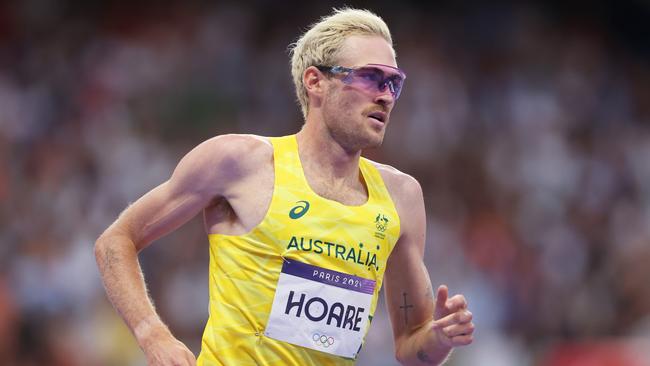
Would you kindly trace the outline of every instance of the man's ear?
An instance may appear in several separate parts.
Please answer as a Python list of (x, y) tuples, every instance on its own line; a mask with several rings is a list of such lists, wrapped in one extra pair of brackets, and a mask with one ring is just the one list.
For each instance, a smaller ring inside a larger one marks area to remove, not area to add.
[(304, 71), (303, 76), (303, 84), (308, 94), (313, 94), (319, 96), (323, 93), (323, 85), (322, 81), (325, 79), (325, 75), (319, 70), (314, 66), (310, 66)]

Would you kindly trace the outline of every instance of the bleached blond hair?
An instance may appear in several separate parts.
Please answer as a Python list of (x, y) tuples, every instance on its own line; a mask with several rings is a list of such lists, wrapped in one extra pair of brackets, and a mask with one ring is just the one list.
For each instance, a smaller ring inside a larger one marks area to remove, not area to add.
[(301, 107), (305, 120), (308, 112), (308, 96), (303, 83), (303, 74), (308, 67), (320, 65), (329, 66), (335, 65), (343, 44), (346, 38), (353, 35), (370, 36), (381, 36), (392, 46), (392, 38), (386, 23), (377, 15), (367, 10), (347, 8), (335, 9), (332, 14), (323, 17), (317, 22), (311, 25), (307, 31), (294, 43), (290, 45), (291, 63), (291, 71), (298, 101)]

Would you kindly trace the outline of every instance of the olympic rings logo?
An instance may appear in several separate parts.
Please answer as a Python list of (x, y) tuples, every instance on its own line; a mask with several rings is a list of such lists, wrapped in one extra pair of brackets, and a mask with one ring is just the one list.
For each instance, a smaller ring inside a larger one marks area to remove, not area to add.
[(330, 337), (327, 336), (323, 334), (323, 335), (317, 334), (319, 333), (315, 333), (311, 336), (313, 340), (317, 346), (321, 346), (325, 348), (332, 346), (335, 342), (334, 338), (330, 336)]

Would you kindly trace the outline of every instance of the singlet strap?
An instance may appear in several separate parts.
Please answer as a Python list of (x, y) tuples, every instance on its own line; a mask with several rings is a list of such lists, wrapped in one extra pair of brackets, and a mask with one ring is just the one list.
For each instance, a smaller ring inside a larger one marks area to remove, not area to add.
[(298, 188), (309, 187), (303, 172), (302, 167), (298, 153), (298, 148), (296, 135), (287, 135), (289, 136), (276, 137), (270, 138), (274, 149), (275, 187), (284, 187), (289, 189)]
[(370, 195), (380, 201), (386, 201), (393, 205), (392, 199), (386, 187), (383, 179), (379, 171), (375, 165), (369, 160), (362, 157), (360, 160), (360, 169), (366, 182)]

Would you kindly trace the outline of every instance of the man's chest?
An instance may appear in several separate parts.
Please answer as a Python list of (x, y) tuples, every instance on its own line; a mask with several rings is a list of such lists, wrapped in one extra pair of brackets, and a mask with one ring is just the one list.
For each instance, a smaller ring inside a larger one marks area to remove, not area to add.
[(336, 201), (344, 205), (355, 206), (361, 205), (366, 202), (368, 198), (368, 194), (363, 183), (359, 182), (355, 184), (335, 184), (327, 180), (320, 177), (314, 177), (308, 180), (309, 187), (315, 194), (321, 197), (332, 201)]

